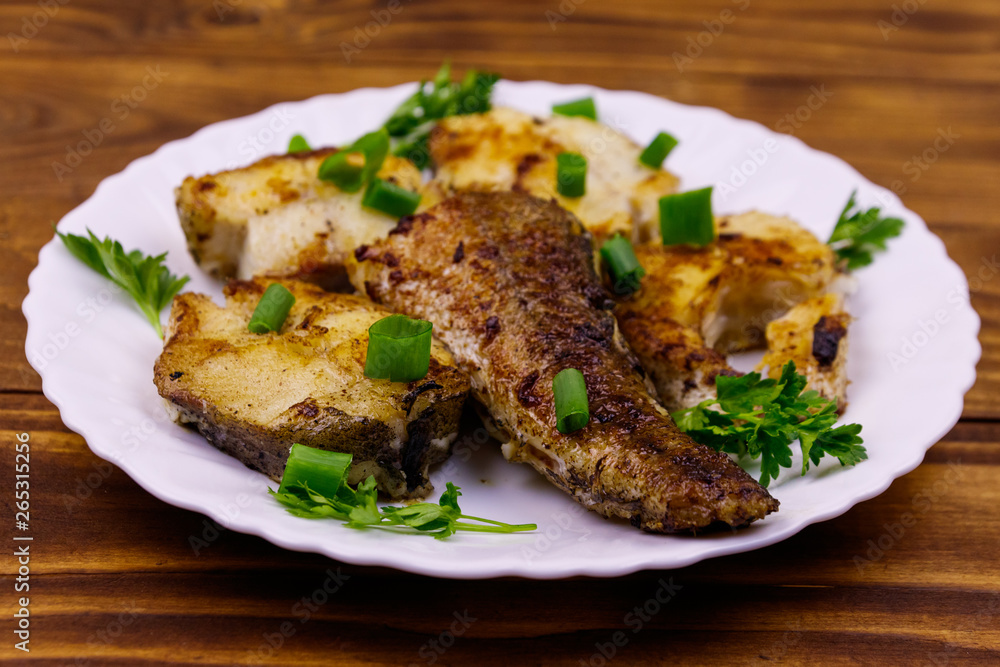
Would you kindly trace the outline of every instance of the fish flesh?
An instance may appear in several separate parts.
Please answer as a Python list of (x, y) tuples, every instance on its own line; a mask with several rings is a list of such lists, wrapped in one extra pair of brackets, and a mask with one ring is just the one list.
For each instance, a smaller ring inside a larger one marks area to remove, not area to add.
[[(510, 108), (497, 107), (485, 113), (454, 116), (442, 119), (430, 134), (429, 149), (435, 168), (435, 185), (446, 192), (467, 190), (488, 191), (520, 190), (544, 199), (553, 199), (576, 216), (591, 233), (598, 244), (617, 232), (636, 242), (658, 237), (659, 198), (676, 192), (679, 182), (676, 176), (664, 169), (653, 169), (638, 161), (643, 148), (615, 127), (586, 118), (555, 115), (547, 118), (538, 118)], [(587, 158), (586, 191), (582, 197), (566, 197), (558, 193), (556, 159), (563, 152), (577, 152)]]
[[(348, 287), (342, 261), (358, 246), (384, 236), (396, 224), (396, 218), (361, 205), (363, 192), (348, 193), (318, 177), (318, 170), (325, 158), (337, 152), (334, 147), (266, 157), (249, 166), (198, 177), (188, 176), (175, 191), (176, 205), (189, 250), (200, 267), (215, 277), (248, 279), (257, 275), (300, 278), (334, 290)], [(419, 191), (422, 186), (422, 174), (410, 161), (388, 155), (377, 176), (410, 190)]]
[[(836, 268), (834, 251), (795, 221), (755, 211), (717, 219), (718, 240), (702, 248), (649, 242), (635, 246), (636, 255), (645, 272), (638, 292), (617, 291), (615, 313), (624, 336), (651, 377), (661, 400), (670, 411), (690, 407), (715, 396), (715, 377), (741, 375), (729, 365), (725, 355), (761, 347), (773, 339), (764, 336), (769, 324), (803, 301), (822, 298), (828, 291), (843, 288), (846, 281)], [(800, 365), (800, 371), (822, 392), (831, 383), (817, 372), (815, 365)], [(788, 356), (772, 348), (775, 363)]]

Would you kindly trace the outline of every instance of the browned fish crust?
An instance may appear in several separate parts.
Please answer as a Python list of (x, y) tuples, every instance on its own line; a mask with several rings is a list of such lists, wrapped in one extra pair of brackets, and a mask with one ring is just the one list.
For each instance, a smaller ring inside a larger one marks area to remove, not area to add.
[[(679, 430), (655, 398), (638, 362), (621, 337), (609, 309), (615, 304), (595, 274), (590, 240), (577, 219), (555, 204), (520, 193), (462, 193), (419, 215), (403, 219), (387, 240), (357, 250), (347, 269), (354, 285), (375, 300), (412, 315), (432, 320), (437, 334), (472, 378), (473, 394), (489, 410), (490, 426), (509, 439), (503, 450), (509, 460), (527, 462), (585, 506), (609, 517), (620, 517), (645, 530), (660, 533), (700, 530), (718, 522), (740, 527), (777, 509), (777, 501), (726, 455), (698, 444)], [(552, 377), (565, 367), (581, 369), (587, 382), (591, 419), (586, 427), (568, 436), (557, 431), (552, 392)]]
[(702, 401), (716, 397), (716, 377), (721, 376), (738, 376), (742, 374), (731, 367), (725, 357), (705, 344), (704, 340), (696, 331), (650, 309), (642, 310), (631, 308), (629, 302), (622, 302), (614, 311), (622, 334), (648, 374), (662, 403), (671, 412), (696, 405)]

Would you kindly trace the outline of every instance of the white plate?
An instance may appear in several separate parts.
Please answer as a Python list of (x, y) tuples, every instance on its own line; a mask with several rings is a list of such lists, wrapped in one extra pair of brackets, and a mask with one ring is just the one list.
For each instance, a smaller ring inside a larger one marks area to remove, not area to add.
[[(969, 304), (966, 278), (923, 222), (888, 191), (870, 183), (841, 160), (809, 148), (800, 141), (713, 109), (686, 106), (645, 94), (547, 83), (502, 81), (497, 87), (495, 102), (544, 115), (553, 103), (594, 95), (602, 119), (644, 143), (663, 128), (682, 140), (666, 165), (682, 177), (684, 190), (716, 184), (716, 211), (723, 213), (755, 208), (792, 216), (825, 239), (851, 191), (857, 189), (861, 205), (878, 205), (907, 221), (905, 232), (872, 267), (858, 271), (859, 289), (849, 305), (857, 320), (851, 330), (849, 408), (843, 421), (861, 423), (870, 460), (847, 470), (832, 462), (802, 478), (788, 473), (771, 486), (781, 511), (747, 529), (696, 537), (651, 535), (585, 511), (528, 467), (505, 463), (495, 446), (462, 440), (453, 458), (431, 476), (438, 490), (450, 479), (463, 488), (462, 508), (468, 513), (513, 522), (537, 522), (538, 533), (507, 536), (464, 533), (446, 541), (349, 529), (333, 521), (312, 521), (291, 517), (266, 495), (267, 479), (211, 447), (201, 436), (167, 421), (152, 381), (152, 365), (162, 345), (126, 296), (113, 293), (108, 282), (76, 260), (55, 239), (41, 250), (23, 309), (28, 322), (27, 356), (42, 377), (45, 395), (58, 406), (65, 424), (82, 435), (96, 454), (117, 464), (149, 492), (167, 502), (202, 513), (233, 530), (257, 535), (288, 549), (319, 552), (343, 561), (451, 578), (615, 576), (646, 568), (677, 568), (711, 557), (747, 551), (783, 540), (810, 524), (834, 517), (885, 490), (893, 480), (918, 466), (927, 450), (957, 422), (979, 358), (979, 319)], [(317, 145), (340, 144), (374, 128), (415, 87), (411, 84), (385, 89), (366, 89), (278, 105), (246, 117), (213, 124), (184, 139), (171, 142), (102, 182), (93, 196), (61, 220), (59, 230), (80, 233), (87, 227), (151, 254), (168, 250), (171, 270), (193, 277), (188, 289), (221, 296), (221, 286), (203, 274), (189, 257), (174, 208), (173, 189), (187, 174), (199, 175), (248, 163), (267, 154), (283, 152), (291, 135), (301, 132)]]

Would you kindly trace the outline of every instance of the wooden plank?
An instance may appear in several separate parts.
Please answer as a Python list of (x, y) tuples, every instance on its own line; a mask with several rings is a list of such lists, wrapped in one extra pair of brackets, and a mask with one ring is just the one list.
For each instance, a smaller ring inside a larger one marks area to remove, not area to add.
[[(11, 170), (11, 194), (30, 194), (40, 187), (64, 188), (75, 185), (88, 194), (100, 179), (170, 139), (184, 137), (207, 123), (252, 113), (271, 104), (364, 86), (388, 86), (425, 77), (433, 67), (377, 70), (288, 63), (241, 63), (240, 70), (247, 78), (274, 81), (275, 85), (248, 88), (237, 79), (225, 76), (230, 64), (183, 59), (126, 61), (110, 58), (94, 58), (88, 67), (68, 65), (75, 75), (70, 82), (45, 84), (44, 73), (67, 65), (58, 59), (32, 58), (5, 75), (9, 86), (24, 91), (21, 112), (3, 153), (9, 160), (25, 160), (29, 170)], [(982, 171), (997, 152), (1000, 132), (991, 121), (1000, 107), (1000, 93), (995, 86), (974, 88), (949, 83), (929, 84), (918, 89), (906, 82), (869, 82), (849, 77), (746, 77), (733, 73), (709, 76), (695, 87), (678, 80), (643, 77), (587, 80), (606, 87), (642, 90), (684, 103), (714, 106), (781, 131), (793, 132), (818, 149), (827, 150), (860, 167), (867, 176), (888, 187), (899, 181), (899, 190), (918, 197), (935, 187), (934, 195), (968, 191), (961, 208), (951, 207), (941, 218), (952, 223), (957, 212), (961, 220), (984, 221), (980, 200), (995, 201), (996, 194), (983, 180), (968, 178), (974, 170)], [(159, 69), (163, 79), (130, 109), (119, 100), (148, 78), (146, 67)], [(68, 148), (83, 142), (85, 151), (101, 141), (70, 175), (54, 173), (53, 162), (67, 163)], [(557, 78), (553, 69), (516, 74), (498, 65), (497, 69), (512, 79)], [(807, 113), (800, 108), (809, 102), (813, 87), (822, 88), (828, 101)], [(941, 132), (950, 133), (955, 140), (945, 151), (934, 154), (933, 144)], [(115, 128), (102, 136), (94, 133), (104, 120)], [(913, 160), (929, 150), (930, 165)], [(787, 115), (798, 112), (800, 120), (787, 121)], [(117, 156), (113, 154), (124, 146), (132, 148)], [(32, 119), (51, 119), (42, 126)], [(940, 205), (940, 196), (927, 199)], [(88, 141), (83, 132), (99, 138)]]
[[(268, 594), (271, 587), (252, 580), (223, 580), (205, 592), (217, 595), (204, 614), (190, 613), (186, 599), (177, 600), (180, 613), (159, 612), (165, 601), (151, 592), (133, 598), (121, 591), (135, 583), (131, 577), (105, 582), (95, 614), (59, 613), (61, 592), (95, 585), (88, 579), (68, 577), (46, 582), (36, 596), (53, 607), (34, 619), (39, 640), (36, 657), (70, 660), (81, 654), (128, 662), (142, 657), (152, 664), (258, 664), (370, 664), (376, 650), (378, 664), (425, 664), (433, 656), (448, 665), (531, 663), (534, 656), (547, 656), (542, 664), (601, 664), (602, 653), (623, 658), (627, 664), (747, 664), (783, 658), (795, 664), (857, 664), (856, 659), (878, 655), (883, 664), (929, 664), (930, 655), (960, 657), (963, 664), (988, 664), (998, 658), (995, 619), (998, 607), (996, 596), (924, 591), (880, 595), (848, 589), (815, 589), (745, 590), (734, 596), (730, 589), (672, 582), (681, 588), (666, 605), (653, 604), (662, 576), (654, 575), (621, 585), (609, 598), (603, 586), (588, 582), (563, 582), (556, 588), (509, 584), (493, 598), (480, 597), (491, 592), (474, 585), (460, 592), (439, 589), (436, 584), (415, 589), (378, 579), (351, 579), (312, 612), (300, 600), (323, 586), (323, 579), (275, 583), (284, 589), (266, 612), (235, 615), (225, 606)], [(496, 603), (512, 594), (541, 598), (547, 594), (576, 602), (578, 611), (567, 615), (563, 608), (530, 610), (521, 605)], [(367, 600), (381, 598), (376, 613), (369, 613)], [(174, 578), (170, 583), (184, 591), (188, 582)], [(807, 613), (819, 602), (829, 613)], [(423, 610), (425, 600), (443, 599)], [(956, 616), (951, 609), (968, 610)]]
[[(383, 5), (352, 1), (331, 12), (318, 3), (253, 1), (215, 5), (190, 0), (165, 7), (125, 6), (106, 0), (61, 8), (18, 53), (23, 59), (42, 54), (126, 54), (130, 57), (174, 53), (196, 58), (228, 57), (241, 61), (345, 62), (341, 42), (363, 45), (351, 63), (382, 68), (409, 66), (425, 70), (450, 55), (465, 62), (490, 59), (509, 67), (538, 68), (540, 55), (548, 67), (594, 74), (642, 70), (648, 75), (679, 75), (672, 54), (685, 52), (711, 22), (717, 22), (700, 53), (694, 48), (689, 74), (736, 70), (744, 74), (849, 74), (854, 77), (930, 81), (998, 82), (994, 52), (1000, 19), (995, 5), (986, 0), (965, 0), (959, 10), (926, 4), (910, 16), (895, 19), (901, 30), (884, 33), (878, 22), (892, 23), (893, 8), (854, 0), (835, 7), (784, 0), (764, 4), (745, 2), (672, 2), (669, 13), (655, 0), (608, 5), (581, 3), (561, 21), (551, 22), (545, 11), (560, 14), (559, 3), (508, 2), (471, 9), (456, 0), (432, 3), (402, 3), (401, 10), (383, 27), (367, 26)], [(31, 2), (5, 5), (0, 16), (14, 26), (38, 10)], [(367, 27), (373, 36), (368, 44), (356, 36)]]

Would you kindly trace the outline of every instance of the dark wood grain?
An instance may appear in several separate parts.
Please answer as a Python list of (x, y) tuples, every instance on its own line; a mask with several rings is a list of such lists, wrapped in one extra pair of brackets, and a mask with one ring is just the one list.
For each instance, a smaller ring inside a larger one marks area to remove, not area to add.
[[(963, 423), (930, 451), (924, 464), (876, 498), (775, 546), (670, 572), (645, 572), (614, 580), (454, 582), (339, 564), (314, 554), (290, 553), (257, 538), (224, 531), (196, 553), (188, 539), (205, 531), (205, 517), (160, 503), (119, 470), (95, 457), (40, 393), (40, 381), (25, 359), (21, 305), (38, 251), (52, 236), (51, 224), (88, 197), (101, 180), (167, 141), (186, 136), (208, 123), (250, 113), (279, 101), (420, 79), (449, 56), (458, 68), (481, 65), (518, 80), (542, 79), (641, 90), (686, 103), (713, 106), (795, 136), (845, 159), (873, 182), (902, 191), (905, 204), (924, 217), (971, 279), (1000, 252), (1000, 187), (1000, 5), (993, 0), (894, 3), (920, 9), (894, 17), (893, 1), (847, 0), (837, 4), (798, 0), (651, 0), (473, 3), (450, 0), (409, 2), (347, 62), (341, 48), (388, 6), (382, 1), (211, 0), (147, 3), (106, 0), (51, 0), (59, 8), (29, 40), (3, 40), (0, 68), (0, 410), (1, 476), (11, 479), (15, 433), (31, 433), (33, 460), (32, 661), (41, 664), (243, 664), (258, 658), (269, 664), (508, 664), (599, 665), (621, 630), (615, 664), (852, 664), (955, 665), (1000, 663), (1000, 576), (997, 565), (1000, 489), (1000, 280), (992, 274), (971, 295), (983, 322), (977, 384), (967, 396)], [(9, 642), (16, 563), (9, 557), (0, 562), (3, 665), (25, 662)], [(669, 579), (683, 588), (635, 634), (625, 616)], [(1, 34), (21, 34), (40, 4), (0, 1)], [(303, 624), (300, 602), (339, 569), (344, 585)], [(58, 173), (71, 148), (93, 136), (104, 120), (115, 127), (69, 173)], [(679, 71), (673, 56), (722, 18), (722, 31)], [(780, 123), (807, 101), (813, 85), (832, 93), (797, 129)], [(476, 619), (442, 655), (430, 646), (465, 612)], [(924, 171), (912, 163), (948, 129), (958, 138)], [(161, 77), (125, 117), (117, 100), (143, 84), (151, 69)], [(918, 520), (900, 534), (897, 523), (917, 510)]]

